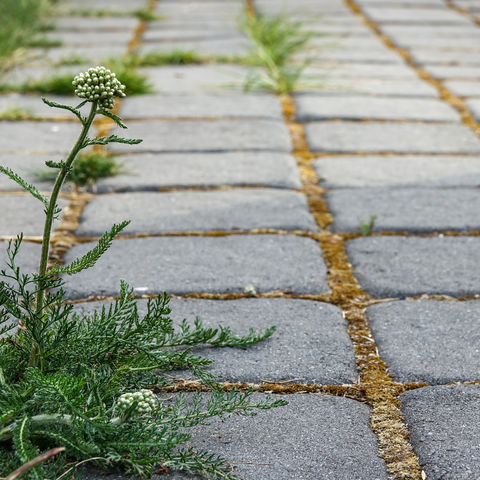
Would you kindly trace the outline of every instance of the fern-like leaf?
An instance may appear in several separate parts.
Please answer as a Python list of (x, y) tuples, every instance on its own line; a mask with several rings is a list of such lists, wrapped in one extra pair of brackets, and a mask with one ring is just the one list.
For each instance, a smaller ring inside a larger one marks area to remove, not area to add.
[(120, 127), (124, 129), (125, 129), (129, 128), (125, 125), (120, 117), (106, 110), (100, 109), (96, 111), (98, 112), (97, 113), (101, 114), (111, 119)]
[(0, 172), (2, 172), (14, 181), (40, 201), (45, 204), (46, 208), (49, 208), (49, 200), (43, 195), (32, 185), (27, 182), (17, 174), (7, 167), (0, 165)]
[(97, 137), (93, 139), (87, 138), (81, 147), (82, 149), (92, 145), (106, 145), (110, 143), (120, 143), (132, 145), (138, 144), (142, 142), (142, 139), (127, 139), (119, 137), (115, 135), (111, 135), (107, 137)]
[(114, 224), (111, 230), (103, 235), (96, 246), (82, 257), (75, 260), (69, 265), (63, 266), (56, 265), (49, 273), (51, 275), (66, 274), (71, 276), (84, 270), (93, 267), (98, 260), (110, 247), (113, 241), (114, 237), (128, 225), (131, 221), (125, 221), (117, 225), (118, 224)]
[[(17, 424), (15, 427), (13, 440), (17, 455), (22, 462), (22, 463), (26, 463), (33, 459), (37, 456), (37, 452), (31, 443), (29, 436), (30, 436), (29, 425), (30, 419), (28, 416), (24, 416)], [(31, 477), (36, 480), (43, 480), (42, 470), (39, 464), (30, 471)]]
[(54, 108), (64, 109), (69, 111), (73, 113), (80, 121), (83, 125), (85, 124), (85, 120), (82, 116), (80, 112), (77, 108), (62, 104), (61, 104), (54, 102), (42, 97), (42, 101), (47, 105)]

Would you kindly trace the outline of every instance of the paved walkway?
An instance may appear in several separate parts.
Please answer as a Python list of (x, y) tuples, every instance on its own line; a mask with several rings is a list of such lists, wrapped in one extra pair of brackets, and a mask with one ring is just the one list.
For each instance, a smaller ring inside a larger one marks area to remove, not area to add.
[[(56, 252), (67, 262), (86, 251), (111, 224), (130, 217), (132, 223), (95, 269), (66, 280), (70, 298), (83, 302), (118, 295), (120, 277), (129, 282), (140, 296), (170, 292), (175, 319), (201, 317), (208, 325), (230, 325), (239, 332), (276, 325), (279, 330), (271, 339), (247, 350), (201, 349), (201, 353), (216, 360), (212, 370), (222, 382), (254, 383), (258, 398), (270, 392), (286, 395), (289, 406), (261, 413), (255, 418), (238, 417), (197, 429), (190, 445), (223, 455), (247, 479), (377, 480), (396, 479), (480, 479), (480, 387), (474, 383), (480, 379), (480, 192), (480, 2), (476, 0), (255, 0), (254, 7), (270, 15), (287, 10), (298, 18), (314, 18), (311, 27), (326, 35), (315, 40), (320, 54), (305, 73), (329, 89), (308, 89), (281, 99), (268, 92), (241, 93), (247, 66), (215, 64), (145, 68), (156, 94), (126, 98), (119, 108), (132, 136), (145, 139), (138, 147), (113, 146), (128, 173), (100, 182), (92, 196), (65, 196), (72, 203), (57, 231)], [(96, 63), (107, 55), (119, 55), (136, 46), (142, 52), (180, 48), (215, 55), (242, 55), (249, 46), (234, 20), (244, 5), (242, 0), (162, 0), (152, 7), (165, 19), (141, 24), (132, 17), (62, 18), (52, 36), (60, 36), (65, 45), (48, 53), (53, 60), (79, 53)], [(12, 104), (32, 107), (45, 122), (0, 122), (0, 162), (33, 180), (33, 171), (71, 146), (79, 125), (54, 118), (35, 96), (1, 96), (0, 109)], [(35, 271), (42, 228), (40, 203), (17, 193), (14, 183), (0, 176), (1, 235), (7, 238), (23, 231), (27, 237), (22, 262)], [(146, 1), (74, 1), (75, 5), (127, 9), (146, 7)], [(15, 71), (15, 78), (43, 75), (50, 67), (41, 66)], [(359, 236), (358, 223), (366, 223), (375, 214), (374, 236)], [(257, 290), (256, 299), (243, 294), (250, 284)], [(76, 74), (84, 67), (67, 67)], [(188, 478), (179, 474), (159, 478)]]

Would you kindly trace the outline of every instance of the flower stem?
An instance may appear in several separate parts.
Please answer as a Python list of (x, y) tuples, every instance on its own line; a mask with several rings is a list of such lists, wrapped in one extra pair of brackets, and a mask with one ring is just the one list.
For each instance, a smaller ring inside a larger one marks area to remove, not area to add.
[[(46, 215), (42, 243), (42, 248), (36, 297), (36, 321), (40, 323), (43, 315), (45, 292), (45, 277), (47, 273), (47, 269), (51, 234), (52, 226), (57, 207), (57, 200), (62, 186), (71, 166), (80, 150), (81, 150), (96, 114), (98, 101), (94, 100), (92, 103), (89, 115), (83, 122), (83, 129), (69, 155), (65, 162), (65, 166), (60, 169), (51, 194), (49, 206)], [(44, 368), (40, 346), (37, 341), (33, 341), (29, 362), (29, 367), (37, 367), (40, 361), (42, 372)]]

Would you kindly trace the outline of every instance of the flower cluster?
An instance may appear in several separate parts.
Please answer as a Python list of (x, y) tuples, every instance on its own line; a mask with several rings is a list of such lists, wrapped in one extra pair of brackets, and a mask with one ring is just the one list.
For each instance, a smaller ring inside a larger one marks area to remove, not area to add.
[(156, 405), (157, 401), (155, 395), (149, 390), (143, 389), (137, 392), (122, 394), (119, 398), (118, 405), (123, 411), (132, 405), (134, 401), (138, 401), (138, 405), (135, 412), (141, 415), (152, 412)]
[(114, 101), (113, 97), (116, 96), (121, 98), (126, 96), (124, 92), (126, 86), (121, 84), (114, 73), (102, 66), (98, 66), (95, 68), (90, 68), (86, 73), (81, 73), (75, 77), (72, 83), (75, 87), (75, 93), (78, 97), (83, 98), (89, 101), (93, 101), (98, 100), (99, 106), (105, 109), (112, 109), (114, 105)]

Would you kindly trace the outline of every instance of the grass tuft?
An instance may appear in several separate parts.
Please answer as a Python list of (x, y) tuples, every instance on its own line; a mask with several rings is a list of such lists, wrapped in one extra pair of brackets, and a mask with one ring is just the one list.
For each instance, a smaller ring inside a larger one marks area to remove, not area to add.
[(370, 236), (374, 233), (373, 232), (377, 218), (377, 216), (375, 215), (371, 215), (368, 221), (364, 223), (360, 222), (358, 226), (358, 231), (364, 236)]
[(34, 113), (32, 109), (27, 109), (19, 107), (12, 106), (0, 111), (0, 121), (19, 121), (36, 119), (37, 118)]

